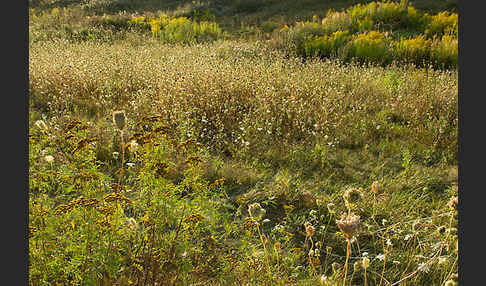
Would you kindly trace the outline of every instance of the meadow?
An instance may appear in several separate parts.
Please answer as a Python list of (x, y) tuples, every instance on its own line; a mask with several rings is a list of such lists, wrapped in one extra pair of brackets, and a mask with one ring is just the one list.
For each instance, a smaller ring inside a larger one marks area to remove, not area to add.
[(178, 1), (126, 0), (58, 1), (36, 0), (29, 3), (29, 285), (457, 285), (458, 120), (457, 17), (453, 10), (455, 1), (426, 1), (403, 9), (400, 2), (340, 1)]

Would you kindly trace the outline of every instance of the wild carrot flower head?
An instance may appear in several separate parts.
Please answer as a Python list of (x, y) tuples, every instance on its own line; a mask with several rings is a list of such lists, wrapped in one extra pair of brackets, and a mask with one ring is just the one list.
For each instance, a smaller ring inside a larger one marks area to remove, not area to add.
[(265, 209), (263, 209), (259, 203), (253, 203), (248, 206), (248, 211), (251, 217), (252, 217), (258, 220), (262, 219), (266, 212)]
[(305, 225), (306, 231), (306, 235), (307, 237), (311, 237), (313, 236), (315, 232), (315, 228), (309, 223), (307, 222)]
[(44, 158), (45, 161), (49, 163), (52, 163), (54, 161), (54, 157), (51, 155), (46, 155)]
[(457, 210), (458, 202), (458, 198), (455, 196), (450, 199), (450, 200), (447, 204), (448, 207), (452, 210)]
[(327, 206), (328, 212), (332, 214), (335, 213), (334, 206), (335, 208), (335, 204), (333, 203), (328, 203)]
[(336, 220), (336, 223), (339, 228), (345, 237), (346, 239), (350, 239), (355, 235), (359, 228), (360, 224), (360, 216), (358, 216), (353, 213), (349, 214), (344, 214), (342, 215), (340, 220)]
[(132, 140), (129, 144), (129, 148), (131, 151), (135, 151), (139, 149), (138, 148), (139, 144), (134, 140)]
[(43, 120), (38, 120), (33, 124), (38, 128), (44, 130), (48, 129), (47, 128), (47, 126)]
[(359, 189), (352, 187), (354, 188), (348, 188), (350, 189), (346, 190), (343, 196), (344, 199), (349, 203), (355, 203), (361, 200), (362, 198), (362, 193)]
[(322, 274), (324, 275), (321, 275), (320, 280), (320, 284), (324, 286), (326, 285), (330, 285), (330, 283), (329, 279), (326, 275)]
[(118, 111), (114, 111), (113, 114), (113, 122), (117, 127), (120, 131), (121, 130), (125, 127), (126, 121), (125, 111), (124, 110), (120, 110)]

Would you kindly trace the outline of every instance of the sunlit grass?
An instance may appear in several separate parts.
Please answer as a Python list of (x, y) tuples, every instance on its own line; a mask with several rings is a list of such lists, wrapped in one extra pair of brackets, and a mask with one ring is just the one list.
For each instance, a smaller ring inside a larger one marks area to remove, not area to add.
[[(267, 41), (225, 40), (189, 44), (169, 44), (151, 36), (151, 30), (133, 30), (124, 24), (135, 21), (132, 14), (102, 15), (89, 19), (65, 9), (51, 10), (31, 23), (32, 38), (29, 47), (29, 279), (31, 285), (59, 284), (80, 285), (311, 285), (449, 285), (457, 280), (457, 206), (458, 202), (457, 175), (457, 69), (418, 68), (410, 64), (379, 66), (313, 58), (303, 61), (301, 57), (273, 48)], [(443, 60), (453, 45), (447, 36), (441, 44), (429, 46)], [(421, 57), (416, 41), (402, 45), (404, 58), (414, 53)], [(77, 16), (80, 25), (69, 34), (64, 28)], [(240, 1), (241, 9), (250, 9)]]

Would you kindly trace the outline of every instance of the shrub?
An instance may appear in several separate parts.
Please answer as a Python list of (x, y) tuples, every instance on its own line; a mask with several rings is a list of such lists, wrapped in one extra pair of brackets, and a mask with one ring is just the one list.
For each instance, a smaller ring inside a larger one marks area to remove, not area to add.
[(410, 61), (416, 64), (423, 64), (429, 60), (431, 40), (427, 40), (424, 35), (420, 35), (416, 37), (411, 39), (403, 39), (403, 38), (399, 41), (395, 43), (395, 54), (397, 59), (405, 61)]
[(427, 36), (433, 36), (435, 35), (440, 37), (445, 34), (449, 34), (457, 36), (458, 30), (458, 13), (452, 13), (452, 14), (447, 11), (444, 11), (436, 15), (431, 16), (429, 21), (424, 32)]
[(339, 30), (347, 30), (352, 28), (352, 19), (349, 13), (343, 12), (335, 12), (331, 10), (329, 10), (325, 18), (322, 19), (321, 23), (324, 30), (328, 33), (332, 33)]
[(406, 27), (411, 30), (415, 30), (421, 32), (425, 30), (425, 27), (428, 22), (429, 18), (429, 14), (421, 12), (411, 6), (408, 6), (407, 8)]
[(384, 23), (388, 23), (394, 25), (400, 24), (403, 20), (407, 13), (404, 9), (402, 5), (398, 3), (386, 1), (387, 2), (379, 2), (377, 6), (376, 12), (375, 19)]
[(223, 33), (217, 22), (201, 21), (200, 22), (192, 21), (185, 17), (177, 17), (173, 18), (163, 14), (157, 18), (134, 17), (128, 22), (132, 25), (139, 28), (143, 31), (150, 29), (153, 37), (169, 43), (191, 43), (209, 41), (223, 37)]
[(458, 59), (458, 39), (451, 35), (443, 35), (440, 41), (439, 40), (433, 41), (431, 47), (430, 56), (435, 65), (446, 67), (457, 67)]
[(367, 61), (379, 63), (385, 63), (388, 59), (387, 42), (383, 33), (375, 31), (370, 31), (372, 32), (363, 33), (356, 35), (350, 43), (350, 47), (348, 57), (356, 58), (361, 61)]
[(346, 11), (349, 13), (354, 23), (357, 25), (361, 22), (366, 19), (370, 19), (376, 22), (394, 27), (400, 26), (406, 18), (407, 11), (404, 10), (402, 5), (392, 2), (385, 1), (387, 2), (372, 2), (368, 4), (364, 5), (359, 4), (351, 7)]
[(321, 37), (315, 38), (312, 39), (303, 43), (302, 49), (302, 53), (306, 56), (313, 56), (315, 55), (323, 57), (334, 56), (338, 56), (338, 49), (344, 46), (351, 38), (349, 31), (337, 31), (329, 36), (326, 35)]
[(362, 32), (365, 31), (370, 31), (373, 27), (373, 20), (369, 17), (367, 17), (361, 20), (358, 20), (358, 31)]

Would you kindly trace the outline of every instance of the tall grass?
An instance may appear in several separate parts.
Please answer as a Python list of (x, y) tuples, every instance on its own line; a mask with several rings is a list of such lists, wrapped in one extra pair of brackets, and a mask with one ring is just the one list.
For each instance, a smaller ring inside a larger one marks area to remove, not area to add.
[[(363, 69), (356, 65), (345, 66), (335, 62), (317, 62), (302, 63), (297, 56), (286, 60), (283, 55), (262, 44), (252, 45), (243, 43), (229, 42), (193, 47), (169, 47), (152, 43), (138, 49), (119, 44), (111, 45), (86, 42), (82, 44), (32, 44), (30, 55), (29, 78), (31, 106), (62, 117), (63, 110), (72, 110), (102, 119), (106, 110), (126, 108), (137, 118), (148, 112), (160, 112), (170, 125), (177, 126), (183, 122), (188, 133), (219, 150), (230, 145), (263, 151), (272, 140), (293, 143), (315, 142), (327, 135), (325, 142), (345, 146), (363, 146), (379, 140), (397, 139), (442, 152), (451, 152), (457, 138), (453, 132), (457, 127), (457, 73), (430, 70), (422, 71), (409, 67), (386, 69), (373, 66)], [(381, 119), (376, 115), (385, 110), (401, 120)], [(352, 122), (356, 123), (355, 129), (344, 128)], [(389, 81), (390, 73), (395, 75), (393, 81)], [(437, 133), (440, 128), (446, 133)]]

